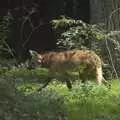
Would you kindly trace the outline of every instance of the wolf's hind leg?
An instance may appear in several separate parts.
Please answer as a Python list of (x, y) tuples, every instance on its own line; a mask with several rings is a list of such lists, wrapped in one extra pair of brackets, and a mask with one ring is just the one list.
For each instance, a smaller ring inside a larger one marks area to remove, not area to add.
[(68, 89), (72, 89), (72, 84), (70, 79), (70, 75), (66, 72), (64, 74), (64, 79), (66, 83)]
[(102, 84), (103, 76), (102, 71), (102, 67), (96, 67), (96, 77), (98, 84), (102, 85), (100, 84)]
[(70, 79), (66, 79), (66, 84), (68, 88), (68, 89), (72, 89), (72, 84)]

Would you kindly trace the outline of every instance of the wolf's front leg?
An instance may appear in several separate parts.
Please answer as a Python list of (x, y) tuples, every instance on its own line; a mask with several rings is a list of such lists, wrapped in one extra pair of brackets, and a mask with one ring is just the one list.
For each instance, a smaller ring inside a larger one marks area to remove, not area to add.
[(51, 79), (53, 78), (49, 77), (46, 79), (46, 83), (36, 91), (40, 92), (43, 88), (47, 87), (47, 85), (53, 80)]
[(70, 76), (66, 71), (64, 74), (65, 78), (64, 77), (67, 87), (69, 88), (67, 89), (72, 89), (72, 85), (71, 81)]

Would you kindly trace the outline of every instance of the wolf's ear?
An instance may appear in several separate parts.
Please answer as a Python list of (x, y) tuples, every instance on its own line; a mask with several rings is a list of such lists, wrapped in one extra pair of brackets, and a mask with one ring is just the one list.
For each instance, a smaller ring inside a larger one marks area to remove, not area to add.
[(37, 56), (38, 53), (37, 52), (33, 50), (29, 50), (29, 52), (32, 58), (38, 57)]

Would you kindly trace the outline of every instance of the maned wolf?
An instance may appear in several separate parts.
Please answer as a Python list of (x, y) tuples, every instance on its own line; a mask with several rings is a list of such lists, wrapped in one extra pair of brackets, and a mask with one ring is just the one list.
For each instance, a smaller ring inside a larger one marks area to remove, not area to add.
[[(70, 76), (68, 75), (71, 71), (72, 72), (76, 71), (80, 73), (83, 68), (84, 68), (83, 72), (87, 73), (92, 74), (91, 71), (93, 71), (95, 72), (95, 76), (98, 84), (101, 84), (102, 82), (103, 77), (102, 72), (102, 63), (100, 58), (95, 52), (87, 50), (68, 50), (70, 51), (55, 52), (51, 52), (40, 54), (36, 54), (36, 57), (34, 54), (34, 61), (36, 65), (41, 65), (41, 67), (48, 68), (50, 76), (54, 77), (59, 74), (62, 74), (64, 76)], [(72, 88), (72, 86), (70, 81), (67, 77), (67, 79), (65, 79), (68, 88)], [(48, 83), (46, 83), (45, 87)], [(47, 81), (50, 82), (50, 80)], [(84, 66), (86, 67), (83, 67)]]

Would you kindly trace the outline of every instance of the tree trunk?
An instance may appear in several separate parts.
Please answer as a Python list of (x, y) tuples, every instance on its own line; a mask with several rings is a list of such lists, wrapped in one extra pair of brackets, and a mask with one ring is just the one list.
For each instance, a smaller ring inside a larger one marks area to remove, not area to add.
[(77, 0), (73, 0), (73, 17), (75, 18), (77, 15)]
[(109, 17), (112, 11), (112, 4), (111, 0), (90, 0), (90, 19), (91, 21), (89, 22), (94, 23), (104, 23), (106, 27), (107, 27), (109, 19)]

